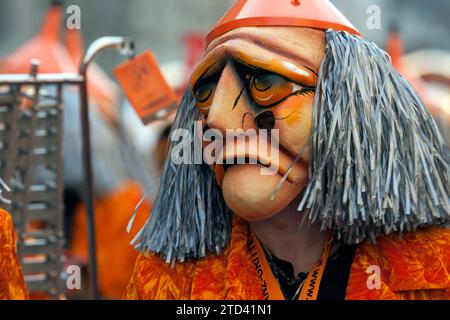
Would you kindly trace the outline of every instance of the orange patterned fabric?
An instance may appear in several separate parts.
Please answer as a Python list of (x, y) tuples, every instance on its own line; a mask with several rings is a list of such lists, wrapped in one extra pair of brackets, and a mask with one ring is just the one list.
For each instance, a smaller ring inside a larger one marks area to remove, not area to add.
[(0, 209), (0, 300), (21, 300), (28, 299), (28, 294), (22, 272), (16, 252), (17, 252), (16, 245), (16, 236), (10, 215), (4, 210)]
[[(104, 198), (97, 200), (95, 204), (95, 214), (97, 250), (99, 286), (101, 293), (104, 297), (112, 299), (120, 298), (124, 290), (133, 271), (133, 266), (138, 254), (136, 250), (130, 245), (133, 235), (137, 233), (144, 224), (151, 210), (151, 204), (147, 201), (143, 202), (138, 211), (132, 228), (129, 235), (126, 231), (127, 225), (136, 206), (142, 198), (143, 194), (139, 185), (132, 183), (128, 183), (112, 194)], [(73, 245), (71, 249), (71, 254), (82, 259), (87, 262), (88, 258), (86, 216), (84, 206), (80, 206), (75, 215), (75, 220), (73, 228)]]
[(186, 299), (197, 300), (207, 299), (212, 300), (242, 300), (246, 299), (259, 300), (264, 298), (256, 271), (247, 250), (247, 226), (239, 218), (235, 217), (233, 223), (231, 245), (222, 255), (216, 256), (211, 255), (205, 258), (189, 263), (176, 263), (173, 269), (156, 255), (152, 254), (147, 256), (141, 255), (137, 259), (133, 276), (124, 295), (125, 299), (162, 300)]
[[(382, 237), (378, 240), (376, 245), (367, 243), (358, 247), (354, 257), (347, 292), (347, 299), (367, 300), (371, 299), (394, 300), (450, 299), (450, 230), (434, 227), (403, 235), (402, 240), (396, 235)], [(381, 288), (371, 290), (367, 288), (368, 271), (369, 266), (379, 266), (381, 273)]]
[[(357, 248), (353, 262), (347, 290), (347, 299), (384, 299), (388, 300), (405, 299), (450, 299), (450, 231), (442, 228), (428, 228), (428, 229), (409, 234), (404, 234), (402, 240), (396, 235), (381, 237), (376, 245), (365, 242)], [(178, 263), (172, 268), (155, 254), (141, 255), (137, 259), (133, 275), (123, 298), (128, 299), (159, 300), (185, 299), (196, 300), (206, 299), (215, 300), (259, 300), (264, 298), (256, 270), (247, 249), (247, 223), (234, 216), (231, 243), (221, 256), (211, 256), (188, 263)], [(365, 272), (370, 265), (379, 265), (381, 270), (381, 288), (370, 290), (367, 285), (369, 275)]]

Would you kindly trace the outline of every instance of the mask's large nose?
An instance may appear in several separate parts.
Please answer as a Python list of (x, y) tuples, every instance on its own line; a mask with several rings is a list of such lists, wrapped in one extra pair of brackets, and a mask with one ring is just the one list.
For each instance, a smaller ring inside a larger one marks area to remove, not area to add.
[(251, 128), (255, 129), (254, 120), (254, 114), (252, 110), (245, 85), (236, 71), (234, 65), (230, 62), (225, 67), (222, 73), (216, 88), (213, 100), (207, 119), (207, 124), (209, 128), (217, 129), (225, 133), (225, 129), (242, 129), (247, 130)]

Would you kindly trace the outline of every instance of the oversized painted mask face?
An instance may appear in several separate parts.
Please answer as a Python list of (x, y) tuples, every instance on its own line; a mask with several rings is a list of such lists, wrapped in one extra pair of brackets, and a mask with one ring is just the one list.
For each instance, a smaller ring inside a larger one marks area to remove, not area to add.
[[(323, 229), (332, 230), (335, 238), (352, 245), (385, 234), (414, 229), (423, 226), (438, 225), (449, 221), (450, 153), (432, 118), (408, 82), (394, 70), (389, 56), (375, 44), (360, 37), (358, 32), (328, 0), (301, 1), (273, 0), (239, 0), (210, 33), (207, 39), (209, 43), (205, 56), (191, 78), (190, 89), (184, 96), (174, 121), (170, 155), (164, 166), (160, 186), (149, 220), (133, 242), (139, 251), (161, 254), (167, 262), (182, 261), (204, 257), (209, 253), (219, 254), (229, 243), (232, 232), (230, 209), (236, 214), (248, 221), (264, 220), (276, 215), (291, 204), (297, 205), (305, 223), (319, 221)], [(258, 135), (256, 151), (254, 145), (255, 139), (229, 139), (227, 129), (233, 137), (251, 131)], [(201, 134), (203, 146), (203, 163), (198, 163), (201, 148), (198, 139)], [(278, 152), (267, 151), (269, 145), (279, 145)], [(221, 133), (209, 136), (210, 130)], [(265, 137), (265, 148), (259, 147)]]
[[(259, 139), (233, 140), (222, 141), (223, 149), (217, 157), (225, 163), (235, 163), (231, 165), (223, 165), (218, 162), (212, 166), (226, 203), (236, 214), (249, 221), (260, 220), (276, 215), (301, 193), (308, 181), (308, 164), (310, 155), (309, 140), (311, 134), (314, 96), (318, 78), (319, 68), (324, 56), (325, 40), (323, 31), (305, 28), (285, 27), (247, 27), (234, 30), (216, 39), (209, 45), (205, 56), (191, 78), (190, 89), (196, 100), (196, 105), (202, 115), (203, 129), (217, 129), (225, 135), (226, 131), (255, 132)], [(261, 169), (270, 166), (273, 174), (268, 174)], [(244, 144), (251, 144), (258, 140), (258, 148)], [(275, 144), (278, 152), (266, 152), (271, 149)], [(262, 148), (259, 144), (267, 142), (266, 148)], [(204, 149), (208, 148), (209, 143), (205, 142)], [(242, 159), (248, 160), (242, 165)], [(280, 184), (285, 175), (286, 179)]]

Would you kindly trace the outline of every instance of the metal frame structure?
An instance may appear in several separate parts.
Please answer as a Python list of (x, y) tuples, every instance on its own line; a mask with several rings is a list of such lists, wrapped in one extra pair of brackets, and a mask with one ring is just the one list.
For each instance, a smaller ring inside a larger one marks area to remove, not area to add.
[(82, 158), (84, 169), (84, 199), (87, 215), (89, 258), (89, 282), (91, 299), (98, 299), (96, 244), (95, 237), (94, 202), (87, 79), (87, 70), (96, 55), (106, 49), (112, 49), (131, 59), (134, 55), (134, 43), (131, 39), (122, 37), (102, 37), (93, 42), (86, 52), (79, 70), (79, 74), (39, 74), (37, 61), (31, 61), (31, 74), (9, 75), (0, 75), (0, 175), (12, 190), (6, 194), (11, 203), (7, 208), (12, 214), (19, 237), (18, 248), (29, 291), (42, 291), (56, 298), (64, 296), (63, 262), (64, 256), (62, 154), (62, 115), (64, 108), (62, 101), (62, 90), (65, 85), (77, 85), (80, 93), (82, 133)]

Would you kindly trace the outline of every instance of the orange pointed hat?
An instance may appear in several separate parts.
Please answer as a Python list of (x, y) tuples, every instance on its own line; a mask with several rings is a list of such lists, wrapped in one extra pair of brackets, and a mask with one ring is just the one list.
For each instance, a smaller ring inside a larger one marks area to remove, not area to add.
[(207, 43), (208, 45), (216, 38), (230, 31), (241, 27), (262, 26), (293, 26), (314, 28), (321, 29), (333, 29), (339, 31), (346, 31), (354, 35), (361, 36), (360, 32), (351, 23), (329, 0), (238, 0), (224, 16), (219, 21), (207, 37)]
[(72, 73), (77, 72), (77, 67), (72, 61), (66, 49), (59, 40), (59, 33), (61, 22), (64, 16), (62, 6), (53, 3), (49, 8), (40, 32), (32, 39), (8, 56), (0, 59), (0, 73), (27, 73), (30, 69), (30, 60), (35, 59), (40, 60), (39, 73), (59, 73), (63, 72)]

